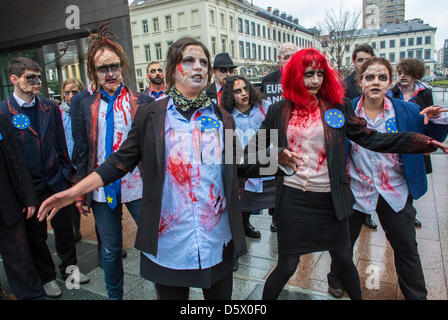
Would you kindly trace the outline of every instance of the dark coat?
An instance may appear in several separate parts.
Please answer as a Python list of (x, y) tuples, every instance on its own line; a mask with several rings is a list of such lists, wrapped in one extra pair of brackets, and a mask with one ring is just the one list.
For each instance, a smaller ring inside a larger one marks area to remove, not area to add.
[[(431, 106), (434, 105), (433, 97), (432, 93), (432, 89), (428, 88), (426, 88), (426, 89), (419, 92), (413, 102), (419, 105), (421, 111), (426, 108)], [(390, 91), (391, 95), (392, 98), (397, 99), (401, 99), (400, 94), (400, 90), (397, 83)]]
[[(163, 193), (163, 185), (165, 177), (165, 122), (168, 97), (156, 101), (149, 106), (145, 106), (139, 109), (128, 137), (123, 143), (119, 151), (111, 155), (96, 171), (101, 177), (104, 183), (107, 184), (118, 179), (134, 169), (141, 159), (142, 164), (143, 196), (135, 247), (140, 250), (156, 256), (158, 247), (158, 236)], [(237, 256), (244, 255), (247, 251), (238, 195), (238, 174), (242, 176), (256, 176), (258, 171), (256, 165), (239, 166), (238, 170), (235, 159), (236, 151), (225, 149), (223, 153), (223, 160), (227, 152), (231, 152), (233, 164), (222, 164), (222, 176), (232, 237)], [(236, 129), (233, 117), (224, 110), (215, 106), (214, 111), (217, 116), (224, 124), (224, 129)], [(234, 134), (233, 139), (233, 147), (237, 146), (238, 140)]]
[[(427, 142), (430, 138), (424, 135), (416, 133), (409, 133), (389, 134), (379, 133), (366, 127), (366, 121), (355, 116), (352, 104), (345, 98), (344, 103), (336, 106), (320, 105), (324, 129), (327, 158), (332, 197), (336, 215), (338, 220), (343, 220), (352, 214), (355, 199), (350, 188), (349, 181), (346, 169), (346, 137), (362, 146), (375, 152), (394, 153), (420, 153), (433, 152), (434, 148), (428, 146)], [(290, 100), (283, 100), (271, 106), (260, 129), (278, 129), (278, 145), (279, 149), (289, 148), (287, 136), (287, 129), (293, 104)], [(335, 129), (327, 125), (323, 118), (326, 112), (331, 109), (338, 109), (345, 115), (345, 125), (339, 129)], [(276, 201), (276, 210), (278, 210), (281, 199), (281, 191), (283, 183), (283, 178), (277, 178)], [(271, 145), (270, 137), (268, 133), (266, 145)]]
[[(37, 131), (30, 126), (26, 129), (22, 130), (14, 128), (18, 144), (20, 147), (24, 156), (25, 162), (31, 174), (34, 183), (34, 187), (37, 192), (47, 186), (52, 192), (59, 192), (68, 188), (73, 184), (74, 170), (68, 154), (62, 120), (59, 108), (55, 103), (47, 99), (40, 97), (36, 97), (36, 111), (39, 127)], [(0, 104), (0, 111), (7, 119), (11, 123), (14, 116), (24, 112), (11, 93), (10, 97)]]
[(352, 100), (360, 96), (362, 91), (357, 82), (357, 73), (355, 70), (350, 76), (344, 79), (345, 84), (346, 88), (346, 92), (345, 97), (349, 99), (350, 100)]
[(20, 211), (24, 208), (37, 205), (37, 200), (31, 176), (24, 161), (22, 153), (17, 143), (15, 129), (3, 115), (0, 115), (0, 133), (1, 137), (0, 142), (0, 164), (0, 180), (2, 185), (0, 195), (0, 216), (4, 223), (9, 226), (13, 226), (20, 221), (24, 219), (24, 214)]
[(276, 71), (271, 73), (262, 78), (261, 91), (261, 92), (265, 93), (264, 90), (265, 85), (269, 83), (281, 83), (282, 72), (279, 70)]
[(72, 134), (74, 145), (72, 156), (72, 161), (77, 168), (79, 160), (78, 144), (79, 140), (76, 138), (79, 137), (80, 123), (80, 104), (83, 99), (91, 95), (89, 91), (85, 89), (73, 97), (70, 104), (70, 115), (72, 123)]
[[(95, 94), (88, 96), (81, 100), (79, 105), (78, 116), (79, 118), (78, 123), (79, 127), (78, 134), (76, 138), (77, 149), (79, 158), (76, 175), (76, 181), (80, 181), (95, 170), (97, 168), (98, 124), (99, 109), (101, 98), (101, 92), (96, 92)], [(133, 121), (137, 110), (141, 105), (150, 103), (154, 101), (151, 97), (128, 90), (130, 95), (131, 116)], [(88, 205), (90, 207), (92, 196), (90, 192), (87, 197)]]
[(214, 82), (207, 88), (206, 92), (207, 96), (216, 104), (218, 103), (218, 99), (216, 87), (216, 83)]

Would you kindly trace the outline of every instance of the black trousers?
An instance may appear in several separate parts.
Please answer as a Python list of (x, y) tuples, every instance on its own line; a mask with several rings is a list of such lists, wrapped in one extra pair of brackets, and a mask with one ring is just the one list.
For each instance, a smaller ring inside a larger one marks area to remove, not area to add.
[[(48, 237), (47, 230), (47, 224), (46, 220), (40, 223), (35, 214), (33, 217), (25, 222), (29, 245), (32, 257), (43, 284), (56, 279), (56, 275), (55, 266), (49, 249), (46, 242)], [(51, 225), (54, 231), (56, 250), (61, 261), (59, 268), (61, 275), (65, 275), (65, 271), (68, 266), (77, 264), (76, 249), (74, 238), (72, 219), (71, 212), (69, 207), (65, 207), (58, 212), (51, 221)], [(39, 203), (37, 207), (38, 209), (42, 202), (54, 193), (46, 189), (38, 193), (38, 199)]]
[(25, 224), (23, 220), (13, 226), (7, 226), (0, 217), (0, 254), (2, 255), (4, 268), (11, 288), (15, 296), (18, 300), (39, 299), (44, 299), (45, 295), (39, 275), (33, 263), (28, 244)]
[[(397, 213), (388, 204), (383, 197), (379, 196), (378, 204), (376, 209), (381, 225), (385, 232), (386, 237), (390, 243), (394, 251), (395, 266), (401, 291), (407, 300), (425, 300), (427, 296), (427, 292), (421, 263), (417, 248), (415, 225), (415, 221), (416, 211), (412, 204), (413, 200), (410, 196), (403, 210)], [(350, 218), (350, 232), (352, 248), (359, 236), (366, 214), (355, 210), (353, 215)], [(335, 261), (331, 262), (331, 270), (327, 277), (329, 285), (336, 288), (344, 288), (335, 275), (339, 267)]]

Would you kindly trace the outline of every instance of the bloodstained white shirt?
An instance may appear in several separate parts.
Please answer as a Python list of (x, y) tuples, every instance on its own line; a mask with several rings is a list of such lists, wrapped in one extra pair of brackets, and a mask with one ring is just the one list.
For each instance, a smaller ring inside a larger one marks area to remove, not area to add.
[(300, 156), (298, 169), (295, 174), (284, 178), (284, 185), (304, 191), (317, 192), (331, 192), (331, 189), (328, 170), (324, 130), (320, 109), (317, 104), (312, 112), (307, 111), (309, 110), (300, 109), (295, 106), (291, 112), (291, 117), (288, 125), (287, 136), (290, 150), (296, 153)]
[[(130, 96), (128, 92), (122, 89), (122, 90), (116, 99), (114, 105), (114, 124), (113, 147), (113, 152), (117, 152), (122, 143), (126, 140), (132, 125), (132, 118), (130, 102)], [(141, 176), (138, 166), (132, 172), (125, 175), (121, 180), (121, 202), (124, 203), (130, 202), (142, 198), (143, 185)], [(99, 107), (98, 126), (98, 137), (97, 160), (98, 167), (105, 161), (106, 150), (105, 147), (106, 125), (106, 115), (108, 103), (102, 99), (101, 99)], [(102, 187), (93, 191), (93, 200), (104, 203), (106, 202), (104, 190)]]

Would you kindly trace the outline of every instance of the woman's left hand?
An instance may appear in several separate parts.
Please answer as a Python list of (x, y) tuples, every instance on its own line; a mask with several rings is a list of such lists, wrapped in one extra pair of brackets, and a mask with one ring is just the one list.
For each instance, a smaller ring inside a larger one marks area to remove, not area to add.
[(448, 147), (436, 140), (431, 140), (430, 139), (429, 144), (432, 146), (436, 148), (438, 148), (442, 150), (445, 154), (448, 154)]
[(442, 107), (438, 106), (431, 106), (426, 108), (419, 114), (425, 116), (424, 123), (424, 125), (427, 125), (429, 121), (429, 119), (439, 116), (439, 114), (444, 112), (448, 112), (448, 109), (443, 109)]

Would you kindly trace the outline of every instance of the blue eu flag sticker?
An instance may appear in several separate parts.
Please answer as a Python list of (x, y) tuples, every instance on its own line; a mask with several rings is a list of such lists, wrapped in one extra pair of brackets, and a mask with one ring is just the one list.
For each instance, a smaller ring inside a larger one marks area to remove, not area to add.
[(343, 127), (345, 123), (345, 117), (341, 111), (337, 109), (330, 109), (332, 110), (328, 110), (325, 114), (325, 121), (330, 127), (338, 129)]
[(197, 125), (199, 129), (203, 132), (210, 132), (216, 130), (218, 130), (220, 127), (220, 122), (210, 117), (204, 116), (202, 116), (197, 119)]
[(24, 114), (17, 114), (12, 118), (12, 122), (15, 128), (22, 130), (27, 129), (30, 125), (30, 120), (28, 116)]
[(106, 200), (107, 205), (109, 206), (111, 210), (113, 210), (115, 209), (117, 205), (117, 201), (115, 189), (115, 188), (112, 182), (110, 185), (104, 186), (104, 189)]
[(0, 141), (4, 140), (3, 139), (3, 137), (1, 133), (0, 134)]
[(396, 121), (396, 119), (394, 118), (390, 119), (386, 122), (386, 131), (389, 133), (398, 133), (398, 129)]

